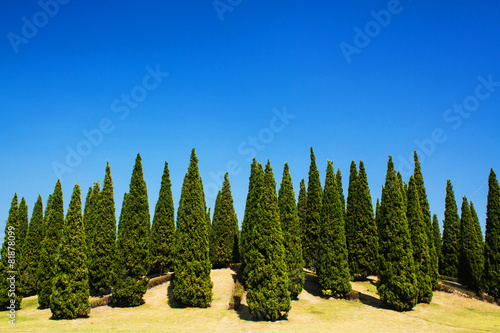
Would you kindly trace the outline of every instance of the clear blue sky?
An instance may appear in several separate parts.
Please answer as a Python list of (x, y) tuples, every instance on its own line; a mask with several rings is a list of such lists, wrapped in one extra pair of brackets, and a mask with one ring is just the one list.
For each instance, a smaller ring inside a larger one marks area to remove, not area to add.
[[(342, 171), (346, 193), (350, 160), (364, 161), (374, 202), (380, 194), (390, 153), (407, 181), (407, 163), (414, 149), (420, 149), (423, 173), (432, 212), (443, 218), (446, 179), (453, 181), (458, 206), (464, 194), (474, 202), (484, 230), (488, 172), (492, 168), (500, 173), (500, 114), (500, 38), (499, 3), (495, 1), (344, 1), (272, 1), (219, 1), (217, 11), (212, 1), (124, 1), (108, 3), (100, 1), (72, 1), (43, 9), (35, 0), (0, 2), (0, 106), (1, 112), (0, 227), (3, 231), (13, 193), (26, 197), (30, 214), (39, 192), (45, 204), (59, 176), (63, 184), (65, 211), (75, 182), (82, 185), (82, 197), (95, 180), (102, 183), (107, 159), (111, 164), (118, 217), (123, 193), (127, 191), (136, 153), (141, 152), (151, 212), (157, 200), (164, 161), (169, 161), (175, 205), (177, 209), (182, 181), (188, 166), (191, 147), (196, 149), (209, 207), (213, 208), (215, 183), (210, 174), (224, 174), (228, 164), (236, 171), (230, 177), (238, 220), (243, 218), (252, 145), (258, 148), (256, 157), (263, 164), (270, 158), (279, 185), (284, 162), (288, 161), (297, 195), (300, 178), (307, 178), (310, 146), (314, 147), (322, 183), (328, 158)], [(107, 132), (90, 144), (83, 133), (101, 127)], [(74, 155), (67, 165), (68, 148), (80, 152), (80, 162)], [(55, 173), (54, 164), (69, 167), (71, 171)], [(284, 109), (289, 116), (283, 121), (276, 117), (276, 112), (283, 116)]]

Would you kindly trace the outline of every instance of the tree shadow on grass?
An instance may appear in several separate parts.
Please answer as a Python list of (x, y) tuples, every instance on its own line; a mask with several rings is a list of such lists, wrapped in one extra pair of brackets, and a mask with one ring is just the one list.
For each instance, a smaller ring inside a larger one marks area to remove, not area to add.
[(246, 321), (254, 321), (252, 314), (251, 314), (248, 306), (247, 305), (242, 303), (238, 308), (236, 311), (238, 315), (239, 319)]
[(185, 308), (184, 306), (175, 300), (174, 296), (173, 295), (173, 284), (171, 280), (168, 286), (167, 291), (168, 304), (171, 308), (182, 309), (180, 308)]
[(323, 297), (320, 285), (317, 283), (306, 279), (304, 283), (303, 289), (309, 293), (310, 294), (316, 297)]
[(387, 305), (382, 301), (380, 299), (370, 295), (360, 292), (359, 293), (359, 301), (364, 304), (367, 305), (377, 308), (382, 309), (389, 309)]

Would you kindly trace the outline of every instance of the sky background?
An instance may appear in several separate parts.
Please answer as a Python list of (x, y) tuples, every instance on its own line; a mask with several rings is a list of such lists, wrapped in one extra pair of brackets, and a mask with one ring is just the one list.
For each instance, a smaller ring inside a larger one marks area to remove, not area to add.
[[(464, 195), (474, 202), (484, 232), (488, 175), (491, 167), (500, 173), (500, 130), (500, 86), (478, 88), (483, 99), (463, 116), (448, 110), (463, 103), (473, 103), (480, 78), (500, 82), (500, 3), (496, 1), (419, 1), (401, 0), (397, 6), (391, 1), (238, 1), (219, 0), (219, 14), (212, 1), (73, 1), (50, 8), (52, 16), (46, 15), (36, 0), (0, 2), (0, 140), (0, 227), (3, 232), (13, 194), (26, 197), (30, 214), (39, 193), (45, 203), (59, 176), (63, 185), (65, 212), (75, 183), (81, 185), (83, 200), (89, 186), (99, 180), (102, 185), (107, 160), (111, 166), (118, 217), (124, 192), (128, 190), (136, 153), (141, 153), (152, 215), (157, 199), (165, 160), (169, 165), (176, 210), (191, 149), (195, 147), (209, 207), (214, 207), (216, 186), (220, 187), (229, 162), (237, 166), (230, 177), (236, 212), (241, 224), (248, 186), (251, 139), (257, 137), (257, 159), (264, 164), (269, 158), (279, 187), (284, 162), (288, 162), (297, 196), (301, 179), (308, 177), (310, 146), (314, 148), (323, 185), (327, 158), (343, 173), (343, 188), (346, 195), (351, 161), (364, 161), (373, 201), (380, 197), (389, 153), (407, 182), (414, 149), (418, 149), (432, 214), (437, 213), (442, 228), (446, 180), (453, 182), (458, 207)], [(88, 148), (83, 132), (98, 129), (102, 120), (111, 122), (112, 131), (106, 134), (67, 172), (57, 175), (53, 164), (65, 165), (69, 149)], [(141, 87), (148, 71), (169, 72), (155, 88), (147, 92)], [(387, 11), (393, 9), (389, 22), (376, 23), (373, 12)], [(121, 98), (132, 93), (140, 100), (128, 108)], [(353, 47), (360, 46), (347, 60), (340, 45)], [(273, 118), (284, 110), (291, 115), (286, 124)], [(442, 131), (438, 140), (431, 133)], [(418, 142), (428, 144), (422, 150)]]

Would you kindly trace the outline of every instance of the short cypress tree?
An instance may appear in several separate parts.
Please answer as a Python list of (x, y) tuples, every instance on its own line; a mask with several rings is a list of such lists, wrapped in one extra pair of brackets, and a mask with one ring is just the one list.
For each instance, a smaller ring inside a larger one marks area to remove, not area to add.
[[(85, 206), (84, 216), (83, 220), (85, 233), (85, 237), (87, 249), (87, 259), (90, 260), (91, 256), (91, 252), (94, 245), (94, 232), (97, 222), (98, 218), (98, 214), (97, 210), (99, 202), (100, 196), (101, 191), (99, 182), (95, 182), (92, 191), (88, 205)], [(90, 267), (90, 261), (87, 266)]]
[(378, 248), (377, 229), (374, 217), (371, 195), (368, 185), (367, 177), (363, 162), (359, 162), (359, 173), (356, 178), (354, 193), (355, 198), (351, 204), (352, 213), (351, 218), (351, 243), (349, 247), (349, 267), (351, 275), (358, 275), (362, 278), (375, 274), (378, 261)]
[(147, 284), (148, 280), (146, 275), (149, 271), (149, 251), (150, 217), (146, 183), (144, 180), (141, 157), (139, 153), (136, 158), (135, 164), (130, 183), (130, 188), (125, 200), (125, 207), (121, 216), (117, 242), (114, 272), (113, 272), (112, 295), (113, 303), (119, 306), (139, 306), (142, 302), (142, 298), (147, 290)]
[(349, 257), (349, 264), (351, 273), (352, 275), (354, 271), (352, 266), (353, 264), (352, 253), (354, 253), (355, 240), (357, 236), (356, 234), (355, 227), (357, 216), (357, 204), (358, 200), (357, 195), (357, 184), (358, 172), (356, 164), (354, 161), (351, 161), (350, 170), (346, 212), (344, 221), (345, 225), (345, 229), (346, 241)]
[(173, 294), (175, 300), (184, 306), (199, 307), (205, 308), (209, 306), (212, 300), (212, 292), (213, 284), (210, 277), (211, 265), (209, 254), (209, 238), (207, 222), (207, 215), (205, 209), (205, 201), (201, 179), (198, 167), (198, 159), (193, 148), (191, 155), (189, 167), (184, 179), (177, 217), (177, 231), (175, 237), (174, 281)]
[(296, 299), (303, 289), (304, 281), (304, 274), (303, 267), (304, 267), (302, 251), (300, 224), (299, 223), (297, 206), (295, 202), (295, 195), (291, 176), (289, 172), (289, 165), (285, 162), (282, 179), (278, 195), (279, 215), (283, 234), (285, 253), (285, 259), (288, 270), (289, 290), (291, 295), (291, 299)]
[(78, 317), (87, 317), (90, 312), (88, 274), (86, 253), (85, 236), (82, 218), (80, 186), (75, 185), (66, 217), (66, 219), (56, 257), (55, 275), (52, 281), (52, 293), (50, 297), (50, 307), (53, 319), (74, 319)]
[(165, 163), (158, 200), (156, 203), (151, 232), (150, 250), (151, 260), (151, 273), (156, 274), (163, 274), (173, 270), (174, 249), (175, 223), (174, 206), (169, 171), (167, 161)]
[(259, 216), (261, 190), (263, 185), (264, 176), (264, 172), (260, 163), (254, 158), (251, 167), (251, 171), (249, 179), (249, 188), (247, 196), (244, 217), (242, 224), (241, 239), (240, 241), (241, 265), (240, 269), (242, 281), (245, 285), (248, 273), (247, 266), (247, 262), (251, 261), (256, 254), (253, 244), (255, 241), (254, 231), (255, 229), (255, 225), (258, 221)]
[(49, 308), (50, 304), (50, 296), (52, 293), (52, 280), (56, 275), (56, 260), (57, 250), (62, 237), (64, 225), (64, 217), (63, 196), (62, 187), (59, 179), (56, 184), (50, 200), (50, 210), (47, 223), (45, 237), (42, 243), (42, 248), (40, 256), (40, 260), (38, 266), (38, 302), (41, 309)]
[(485, 291), (490, 295), (496, 298), (500, 298), (500, 189), (495, 172), (491, 169), (488, 182), (489, 186), (487, 201), (485, 243), (485, 260), (483, 280), (484, 280)]
[(447, 180), (445, 207), (443, 227), (442, 248), (442, 259), (441, 274), (447, 277), (457, 278), (458, 273), (459, 254), (460, 248), (459, 240), (460, 234), (460, 225), (458, 211), (452, 185), (450, 180)]
[(341, 199), (342, 211), (345, 219), (346, 208), (345, 195), (344, 197), (342, 182), (342, 177), (340, 169), (337, 169), (336, 176), (336, 182), (339, 193), (340, 201)]
[(433, 214), (433, 238), (436, 250), (437, 255), (438, 257), (439, 267), (442, 267), (442, 241), (440, 229), (437, 214)]
[[(6, 222), (4, 241), (2, 245), (0, 263), (0, 310), (9, 310), (6, 308), (11, 306), (13, 300), (15, 309), (20, 309), (22, 298), (22, 292), (18, 277), (16, 274), (8, 273), (13, 271), (17, 271), (19, 267), (19, 263), (18, 254), (21, 247), (20, 239), (18, 233), (19, 228), (18, 211), (19, 207), (17, 194), (15, 194), (10, 206), (8, 218)], [(16, 289), (12, 292), (11, 285), (13, 281)], [(14, 280), (12, 280), (12, 276), (14, 276)]]
[(237, 217), (234, 208), (228, 173), (225, 173), (222, 189), (217, 196), (214, 211), (214, 217), (212, 223), (210, 248), (212, 265), (215, 267), (229, 267), (229, 264), (237, 262), (239, 254), (237, 245), (239, 241), (238, 234), (239, 234)]
[(103, 188), (99, 195), (99, 199), (94, 213), (96, 216), (93, 235), (92, 237), (93, 243), (90, 249), (89, 272), (90, 292), (94, 295), (102, 295), (110, 292), (111, 286), (113, 264), (115, 260), (116, 240), (116, 228), (115, 205), (112, 178), (109, 163), (107, 163)]
[(29, 224), (28, 211), (28, 207), (26, 201), (24, 197), (22, 197), (21, 201), (18, 208), (17, 215), (18, 222), (19, 226), (18, 232), (19, 242), (19, 247), (18, 252), (16, 255), (19, 264), (23, 255), (24, 255), (22, 251), (22, 246), (26, 238), (27, 233)]
[(465, 285), (479, 293), (481, 288), (480, 288), (483, 267), (482, 266), (483, 259), (482, 258), (481, 247), (478, 241), (477, 231), (469, 206), (467, 198), (464, 195), (461, 209), (460, 232), (460, 252), (458, 272), (459, 281)]
[(423, 218), (422, 211), (420, 207), (420, 203), (414, 177), (410, 175), (407, 194), (407, 217), (410, 230), (414, 261), (417, 280), (418, 296), (418, 302), (429, 303), (431, 302), (433, 296), (431, 276), (431, 265), (430, 250), (428, 246), (428, 238), (426, 230), (427, 226)]
[(434, 245), (433, 234), (433, 230), (431, 218), (430, 207), (428, 201), (425, 187), (420, 164), (416, 151), (414, 151), (414, 172), (415, 184), (417, 189), (420, 202), (420, 207), (422, 211), (422, 215), (426, 226), (426, 231), (427, 235), (431, 266), (430, 267), (430, 272), (429, 272), (433, 286), (437, 285), (440, 281), (439, 270), (439, 259)]
[(288, 289), (288, 275), (285, 257), (285, 249), (283, 243), (283, 236), (280, 221), (276, 185), (270, 162), (266, 164), (263, 186), (261, 189), (260, 208), (257, 220), (254, 226), (254, 234), (255, 238), (251, 245), (254, 249), (250, 252), (255, 255), (247, 263), (248, 275), (246, 283), (247, 287), (247, 301), (250, 312), (256, 320), (277, 320), (286, 317), (291, 307), (290, 291)]
[(318, 240), (320, 228), (320, 220), (323, 190), (322, 189), (318, 170), (316, 164), (315, 155), (311, 146), (310, 153), (310, 160), (311, 158), (309, 173), (307, 192), (307, 209), (305, 223), (303, 249), (303, 254), (306, 267), (315, 269), (315, 265), (314, 261), (316, 257), (316, 253), (318, 246)]
[(304, 179), (301, 179), (299, 187), (299, 193), (297, 202), (297, 206), (299, 222), (301, 235), (301, 242), (303, 257), (304, 255), (304, 250), (303, 243), (305, 242), (304, 237), (305, 239), (305, 227), (306, 229), (305, 220), (307, 212), (307, 193)]
[(345, 298), (351, 290), (349, 266), (348, 261), (348, 254), (345, 236), (345, 228), (343, 220), (343, 215), (334, 172), (332, 162), (328, 161), (325, 181), (321, 215), (321, 228), (319, 240), (319, 248), (317, 262), (317, 270), (319, 283), (321, 287), (323, 295), (328, 297)]
[(416, 275), (408, 223), (405, 212), (403, 210), (403, 201), (393, 164), (392, 157), (389, 156), (386, 179), (384, 188), (382, 192), (382, 200), (380, 208), (380, 228), (378, 229), (379, 239), (379, 268), (378, 270), (379, 280), (377, 288), (381, 300), (389, 304), (398, 311), (410, 310), (417, 304), (418, 298), (417, 280)]
[(43, 224), (43, 205), (41, 196), (39, 195), (34, 207), (29, 225), (28, 232), (25, 240), (23, 243), (23, 254), (20, 271), (21, 273), (20, 280), (22, 287), (23, 296), (32, 296), (36, 294), (37, 290), (37, 270), (41, 249), (42, 236), (41, 231)]

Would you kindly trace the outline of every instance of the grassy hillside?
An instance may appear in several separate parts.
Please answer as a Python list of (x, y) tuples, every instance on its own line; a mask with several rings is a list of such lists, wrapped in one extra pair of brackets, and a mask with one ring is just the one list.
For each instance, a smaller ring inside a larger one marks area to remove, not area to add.
[(353, 282), (353, 289), (360, 292), (360, 299), (355, 301), (337, 300), (326, 300), (319, 297), (319, 291), (314, 283), (306, 282), (306, 288), (299, 297), (299, 301), (292, 302), (292, 309), (288, 320), (274, 323), (262, 322), (253, 322), (245, 303), (239, 311), (227, 310), (232, 290), (234, 273), (231, 269), (212, 270), (212, 279), (214, 283), (214, 300), (211, 308), (205, 309), (190, 308), (186, 309), (173, 308), (168, 304), (171, 291), (169, 282), (148, 290), (145, 296), (146, 304), (135, 308), (114, 308), (106, 306), (92, 309), (90, 317), (86, 319), (54, 321), (49, 319), (51, 315), (50, 310), (38, 310), (36, 297), (24, 298), (22, 305), (23, 309), (17, 312), (17, 323), (14, 327), (8, 324), (5, 311), (0, 324), (0, 332), (194, 332), (298, 332), (361, 332), (500, 332), (500, 307), (495, 305), (442, 292), (435, 292), (432, 304), (417, 305), (411, 312), (402, 313), (383, 308), (377, 295), (375, 286), (368, 282)]

